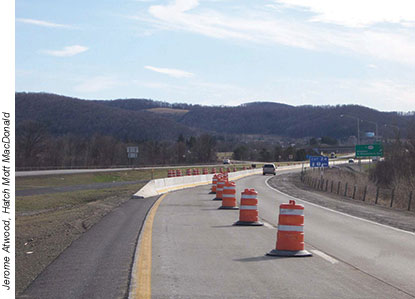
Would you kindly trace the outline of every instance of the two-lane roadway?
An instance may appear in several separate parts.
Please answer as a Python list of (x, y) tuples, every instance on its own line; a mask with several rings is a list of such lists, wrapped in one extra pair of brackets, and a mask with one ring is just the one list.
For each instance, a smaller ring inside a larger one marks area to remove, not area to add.
[(162, 201), (155, 215), (152, 231), (152, 249), (151, 290), (152, 298), (415, 298), (415, 234), (354, 217), (324, 208), (300, 200), (296, 202), (305, 205), (305, 235), (306, 249), (313, 253), (313, 257), (303, 258), (278, 258), (265, 256), (266, 253), (275, 248), (279, 205), (287, 202), (292, 198), (271, 188), (267, 183), (268, 177), (256, 175), (237, 181), (238, 201), (243, 188), (255, 188), (259, 194), (259, 216), (267, 224), (262, 227), (243, 227), (231, 226), (239, 218), (239, 211), (217, 209), (222, 203), (211, 199), (215, 196), (209, 193), (209, 185), (170, 193)]

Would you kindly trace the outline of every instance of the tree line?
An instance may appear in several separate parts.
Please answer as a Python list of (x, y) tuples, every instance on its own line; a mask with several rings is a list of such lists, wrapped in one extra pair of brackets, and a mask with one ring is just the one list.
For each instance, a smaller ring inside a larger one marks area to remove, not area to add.
[[(32, 121), (19, 125), (16, 131), (16, 169), (35, 168), (64, 168), (107, 167), (133, 165), (158, 165), (196, 163), (207, 163), (216, 161), (216, 138), (208, 134), (186, 138), (181, 133), (176, 142), (152, 140), (137, 142), (127, 142), (117, 139), (113, 136), (97, 134), (87, 137), (71, 134), (56, 136), (49, 133), (43, 124)], [(127, 153), (127, 146), (139, 146), (139, 152), (138, 159), (129, 159)]]
[[(103, 100), (98, 101), (84, 100), (46, 93), (16, 93), (16, 123), (28, 120), (34, 120), (45, 124), (53, 135), (61, 135), (69, 133), (85, 136), (90, 136), (95, 133), (103, 135), (110, 135), (121, 140), (138, 140), (143, 141), (153, 139), (174, 141), (181, 132), (187, 137), (205, 132), (216, 135), (221, 134), (254, 134), (279, 136), (293, 138), (306, 138), (316, 136), (327, 136), (337, 139), (346, 138), (352, 135), (356, 135), (356, 121), (352, 118), (339, 116), (346, 115), (361, 118), (360, 132), (375, 132), (374, 122), (378, 123), (379, 134), (386, 137), (394, 134), (389, 125), (399, 127), (404, 135), (408, 123), (415, 115), (392, 112), (383, 112), (357, 105), (317, 106), (293, 106), (275, 103), (257, 102), (234, 106), (207, 106), (183, 104), (173, 104), (145, 99)], [(153, 108), (167, 108), (176, 109), (177, 114), (155, 113)]]

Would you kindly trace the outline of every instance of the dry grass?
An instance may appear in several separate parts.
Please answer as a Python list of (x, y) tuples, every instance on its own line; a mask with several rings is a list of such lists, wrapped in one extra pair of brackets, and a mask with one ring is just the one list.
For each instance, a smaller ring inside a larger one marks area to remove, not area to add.
[(159, 178), (167, 176), (167, 170), (161, 169), (154, 169), (153, 174), (151, 169), (146, 170), (132, 170), (108, 172), (85, 173), (77, 174), (50, 175), (46, 176), (38, 176), (16, 177), (16, 190), (21, 190), (38, 188), (49, 187), (58, 187), (91, 184), (95, 183), (116, 182), (127, 181), (148, 180), (152, 179), (152, 175), (155, 178)]
[[(411, 187), (403, 183), (395, 185), (395, 189), (378, 187), (374, 182), (370, 180), (367, 173), (354, 171), (343, 168), (338, 168), (336, 169), (327, 169), (322, 172), (318, 170), (307, 170), (305, 178), (305, 183), (314, 188), (324, 191), (331, 192), (343, 196), (383, 206), (390, 207), (392, 198), (393, 195), (392, 207), (398, 209), (406, 210), (408, 207), (409, 198), (411, 190)], [(411, 204), (411, 210), (415, 210), (413, 202)], [(415, 197), (411, 200), (415, 201)]]
[(16, 292), (19, 295), (37, 275), (48, 265), (66, 248), (83, 233), (113, 209), (131, 198), (132, 194), (142, 187), (142, 185), (126, 185), (109, 189), (92, 190), (60, 193), (32, 196), (16, 197)]

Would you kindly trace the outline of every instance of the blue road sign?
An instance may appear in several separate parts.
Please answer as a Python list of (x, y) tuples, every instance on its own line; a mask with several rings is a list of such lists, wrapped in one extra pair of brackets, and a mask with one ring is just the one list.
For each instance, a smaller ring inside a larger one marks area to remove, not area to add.
[(329, 167), (329, 158), (324, 156), (320, 156), (312, 157), (311, 155), (310, 160), (310, 167)]

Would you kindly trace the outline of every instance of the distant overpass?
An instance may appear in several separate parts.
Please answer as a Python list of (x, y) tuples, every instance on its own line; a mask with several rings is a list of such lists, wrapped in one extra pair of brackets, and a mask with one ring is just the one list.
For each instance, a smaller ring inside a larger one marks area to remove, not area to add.
[(323, 146), (312, 148), (320, 152), (328, 152), (345, 153), (350, 153), (355, 152), (355, 147), (354, 145), (352, 146)]

